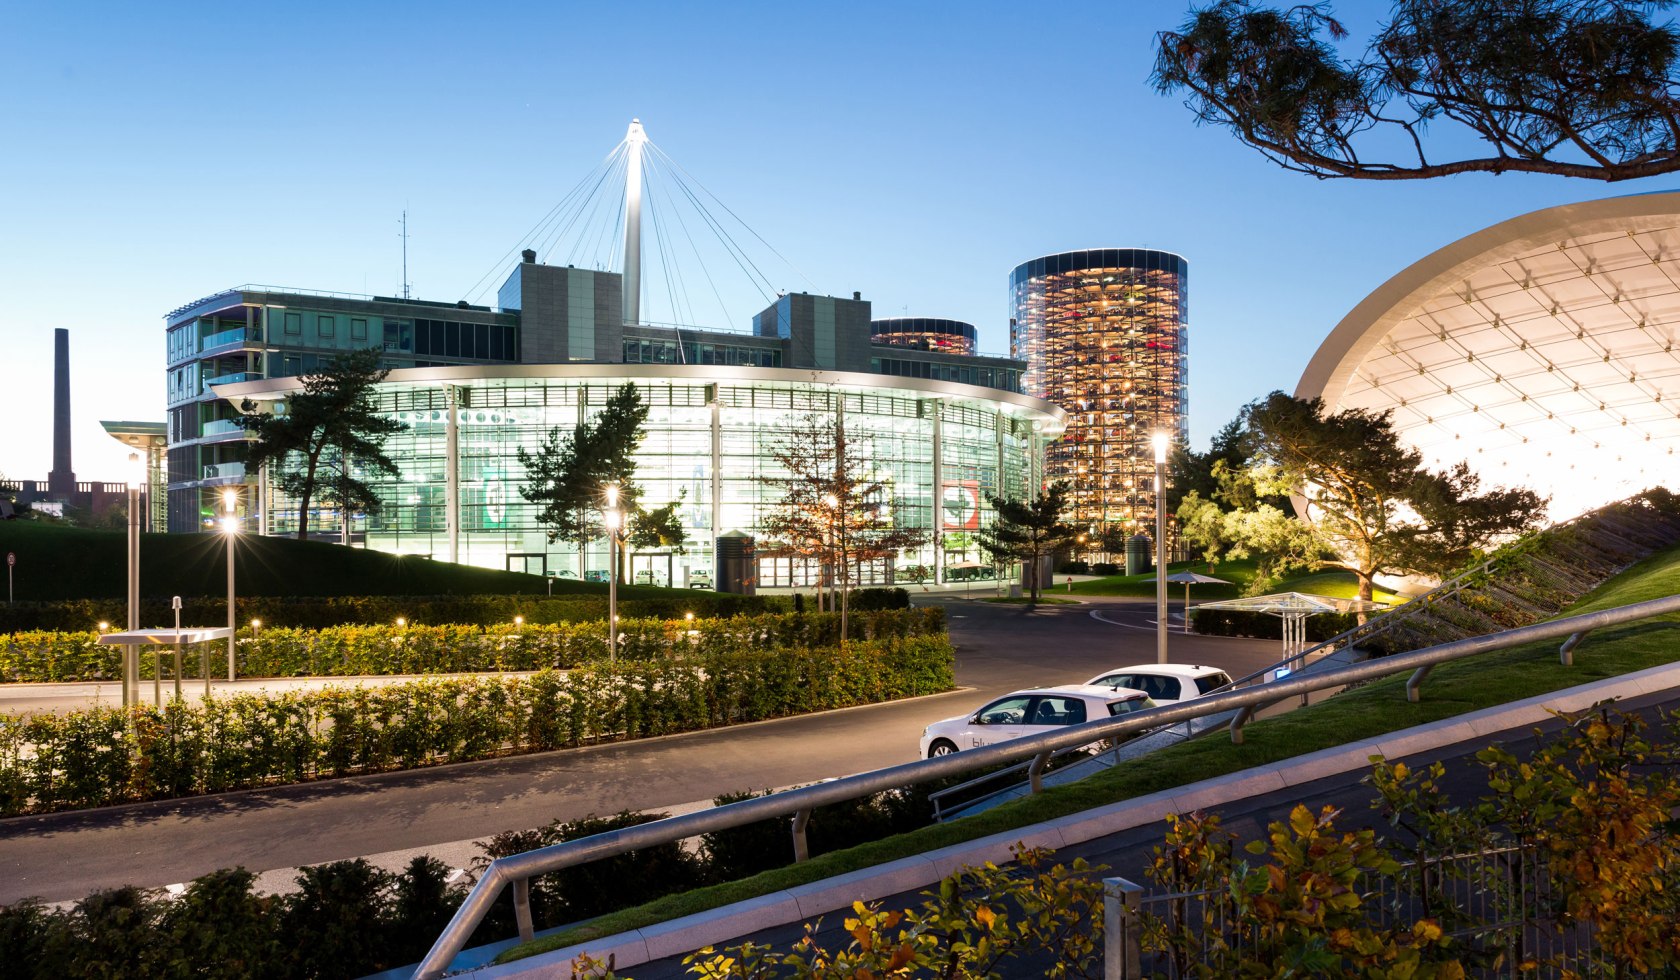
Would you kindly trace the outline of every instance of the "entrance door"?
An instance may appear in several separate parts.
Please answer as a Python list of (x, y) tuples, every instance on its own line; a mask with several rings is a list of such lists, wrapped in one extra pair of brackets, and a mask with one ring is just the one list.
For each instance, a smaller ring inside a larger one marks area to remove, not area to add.
[(505, 557), (505, 566), (508, 571), (521, 572), (541, 576), (547, 576), (547, 555), (543, 553), (507, 553)]

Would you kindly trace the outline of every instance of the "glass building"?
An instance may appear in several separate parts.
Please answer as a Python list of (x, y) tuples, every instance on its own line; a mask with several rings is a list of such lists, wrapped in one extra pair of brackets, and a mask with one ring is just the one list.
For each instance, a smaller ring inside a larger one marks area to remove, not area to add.
[(871, 344), (973, 356), (977, 351), (977, 331), (973, 324), (949, 319), (922, 317), (900, 317), (874, 320), (870, 323)]
[(1153, 532), (1157, 503), (1153, 489), (1154, 459), (1150, 436), (1156, 431), (1170, 432), (1175, 445), (1184, 445), (1188, 437), (1188, 263), (1174, 253), (1145, 249), (1091, 249), (1049, 255), (1020, 264), (1011, 274), (1009, 286), (1011, 356), (1026, 363), (1023, 391), (1061, 407), (1067, 414), (1066, 436), (1047, 450), (1046, 470), (1050, 480), (1065, 479), (1072, 485), (1070, 523), (1094, 531)]
[[(609, 567), (605, 544), (550, 543), (519, 490), (524, 478), (516, 450), (534, 450), (555, 426), (567, 431), (603, 406), (616, 387), (633, 382), (650, 408), (636, 474), (650, 508), (678, 499), (688, 542), (686, 555), (634, 554), (629, 569), (631, 580), (685, 586), (696, 571), (712, 571), (717, 534), (737, 530), (755, 535), (778, 491), (761, 480), (778, 474), (771, 452), (790, 423), (814, 415), (843, 421), (848, 438), (891, 489), (891, 512), (895, 523), (928, 531), (928, 542), (918, 553), (900, 557), (898, 566), (925, 564), (936, 569), (982, 561), (970, 534), (991, 518), (988, 495), (1022, 496), (1042, 479), (1043, 448), (1062, 433), (1063, 412), (1023, 394), (953, 383), (851, 372), (691, 364), (546, 364), (426, 367), (394, 370), (378, 387), (377, 407), (409, 428), (389, 438), (387, 449), (402, 471), (375, 484), (383, 505), (378, 516), (351, 515), (350, 537), (375, 549), (529, 572), (585, 577)], [(302, 386), (295, 376), (224, 384), (217, 393), (230, 402), (269, 408)], [(254, 516), (264, 534), (285, 534), (298, 526), (298, 504), (263, 483)], [(757, 574), (761, 586), (811, 585), (817, 570), (801, 562), (764, 557)], [(883, 561), (862, 570), (863, 582), (892, 581), (894, 569)], [(312, 506), (311, 525), (340, 528), (339, 514)]]

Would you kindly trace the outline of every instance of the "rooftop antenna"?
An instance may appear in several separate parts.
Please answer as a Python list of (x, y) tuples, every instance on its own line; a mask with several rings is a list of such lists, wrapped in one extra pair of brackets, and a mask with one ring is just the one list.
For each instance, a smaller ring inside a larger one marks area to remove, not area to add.
[(401, 220), (402, 258), (402, 298), (406, 300), (410, 298), (411, 285), (409, 281), (407, 269), (407, 243), (408, 239), (407, 224), (407, 213), (406, 208), (402, 212)]
[(624, 239), (625, 256), (622, 285), (623, 295), (622, 302), (624, 323), (639, 323), (641, 256), (642, 155), (647, 136), (639, 119), (632, 119), (626, 134), (627, 154)]

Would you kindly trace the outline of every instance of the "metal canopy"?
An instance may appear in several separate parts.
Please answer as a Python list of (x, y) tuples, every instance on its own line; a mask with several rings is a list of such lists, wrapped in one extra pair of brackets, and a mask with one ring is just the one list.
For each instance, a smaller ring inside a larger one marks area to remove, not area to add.
[(1372, 601), (1289, 592), (1202, 604), (1197, 609), (1258, 612), (1287, 617), (1306, 616), (1328, 613), (1368, 612), (1387, 608), (1384, 604)]
[(233, 635), (233, 630), (226, 627), (213, 628), (175, 628), (141, 629), (101, 635), (98, 640), (100, 645), (190, 644), (226, 639)]
[[(1199, 584), (1233, 584), (1227, 580), (1220, 579), (1215, 577), (1187, 571), (1170, 573), (1166, 578), (1167, 583), (1188, 585)], [(1156, 582), (1156, 577), (1151, 577), (1141, 581), (1151, 583)]]

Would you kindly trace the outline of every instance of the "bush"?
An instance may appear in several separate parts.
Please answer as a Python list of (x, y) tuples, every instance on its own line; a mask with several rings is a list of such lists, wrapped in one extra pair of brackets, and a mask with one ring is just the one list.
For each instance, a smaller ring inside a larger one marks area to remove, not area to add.
[[(239, 597), (236, 602), (240, 624), (259, 619), (265, 626), (307, 628), (394, 623), (399, 616), (411, 623), (457, 624), (487, 626), (511, 623), (517, 615), (529, 623), (567, 623), (606, 619), (606, 596), (447, 595), (443, 596), (364, 596), (320, 597)], [(122, 599), (80, 599), (55, 601), (19, 602), (0, 607), (0, 633), (91, 630), (97, 623), (126, 624), (128, 607)], [(786, 612), (794, 607), (787, 596), (744, 596), (693, 589), (683, 597), (625, 598), (618, 603), (622, 618), (683, 618), (689, 611), (701, 619)], [(184, 598), (181, 620), (186, 625), (225, 624), (228, 617), (224, 598), (195, 596)], [(173, 626), (175, 616), (168, 599), (143, 598), (138, 619), (143, 628)], [(876, 608), (902, 608), (908, 605), (906, 601)]]
[(1065, 561), (1056, 566), (1056, 575), (1088, 575), (1091, 570), (1091, 563), (1083, 561)]
[[(236, 645), (237, 672), (246, 677), (343, 676), (566, 669), (606, 657), (605, 622), (573, 623), (498, 623), (490, 626), (417, 624), (328, 627), (316, 630), (264, 626), (259, 630), (241, 630)], [(692, 621), (625, 617), (620, 624), (620, 656), (660, 658), (679, 648), (715, 649), (755, 645), (766, 639), (790, 645), (821, 646), (839, 642), (839, 614), (807, 615), (793, 613)], [(0, 637), (0, 682), (57, 682), (120, 677), (121, 648), (98, 645), (96, 634), (29, 631)], [(862, 639), (935, 634), (946, 629), (942, 607), (920, 609), (876, 609), (849, 617), (849, 638)], [(183, 656), (183, 677), (201, 678), (199, 653), (190, 650)], [(153, 656), (141, 656), (141, 679), (152, 678)]]
[(1099, 562), (1092, 565), (1091, 570), (1093, 574), (1100, 576), (1112, 576), (1121, 574), (1121, 570), (1119, 566), (1112, 562)]
[(854, 611), (893, 610), (910, 608), (909, 594), (906, 589), (899, 587), (872, 587), (852, 590), (848, 598), (848, 609)]
[[(587, 661), (562, 674), (547, 669), (528, 676), (437, 678), (370, 688), (334, 688), (118, 708), (98, 707), (61, 715), (0, 716), (0, 815), (90, 807), (429, 765), (702, 729), (949, 690), (953, 685), (953, 653), (947, 637), (909, 628), (941, 621), (923, 614), (882, 611), (858, 617), (892, 626), (844, 648), (808, 642), (829, 633), (825, 617), (721, 621), (675, 636), (680, 654), (665, 644), (645, 657), (631, 645), (617, 662)], [(724, 630), (724, 623), (757, 623), (755, 630)]]

